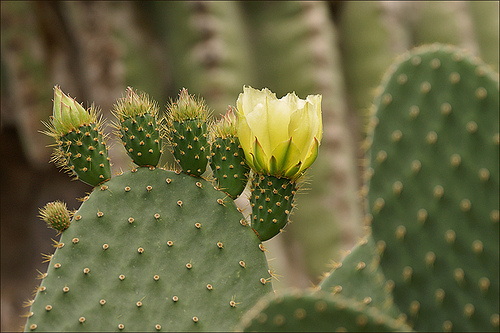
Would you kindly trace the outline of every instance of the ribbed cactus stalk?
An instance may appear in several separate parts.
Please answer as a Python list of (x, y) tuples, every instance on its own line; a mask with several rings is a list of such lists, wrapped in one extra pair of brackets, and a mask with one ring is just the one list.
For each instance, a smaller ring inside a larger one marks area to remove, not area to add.
[(249, 166), (246, 164), (243, 150), (240, 145), (236, 125), (236, 117), (231, 107), (226, 114), (216, 123), (211, 128), (211, 152), (210, 165), (213, 172), (217, 188), (228, 194), (232, 199), (236, 199), (243, 191), (247, 183), (250, 170)]
[(166, 117), (168, 139), (171, 146), (171, 150), (177, 163), (181, 166), (183, 172), (193, 175), (198, 176), (202, 175), (205, 171), (210, 155), (210, 146), (208, 142), (209, 136), (207, 121), (209, 117), (209, 113), (206, 105), (203, 99), (196, 99), (188, 93), (187, 89), (183, 88), (181, 91), (177, 100), (169, 104)]
[(111, 174), (110, 165), (105, 138), (101, 130), (102, 125), (100, 119), (98, 119), (98, 110), (92, 105), (87, 111), (72, 98), (64, 94), (58, 86), (54, 86), (54, 99), (53, 114), (50, 119), (50, 123), (44, 123), (49, 130), (42, 132), (54, 138), (57, 143), (51, 161), (77, 178), (90, 185), (95, 186), (111, 178)]
[(322, 135), (321, 102), (321, 95), (309, 95), (306, 100), (301, 100), (293, 93), (288, 94), (281, 99), (277, 99), (276, 95), (266, 88), (260, 91), (249, 87), (244, 87), (244, 92), (240, 94), (237, 101), (238, 127), (238, 134), (247, 162), (255, 173), (251, 181), (251, 196), (250, 200), (252, 208), (251, 221), (252, 227), (262, 241), (268, 240), (281, 232), (288, 222), (293, 206), (293, 198), (298, 188), (296, 182), (316, 159)]
[(122, 141), (127, 153), (138, 166), (157, 166), (161, 154), (162, 140), (160, 137), (159, 127), (157, 123), (158, 109), (157, 104), (153, 101), (144, 93), (138, 94), (129, 86), (126, 91), (126, 96), (118, 101), (114, 108), (114, 113), (119, 122), (114, 125)]

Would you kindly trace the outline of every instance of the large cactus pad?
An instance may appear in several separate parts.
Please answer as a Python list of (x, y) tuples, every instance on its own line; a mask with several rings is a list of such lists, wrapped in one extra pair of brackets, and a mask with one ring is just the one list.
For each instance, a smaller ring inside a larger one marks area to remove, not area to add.
[(372, 226), (373, 235), (379, 248), (385, 248), (380, 262), (386, 277), (390, 280), (387, 287), (393, 288), (395, 302), (416, 330), (498, 330), (499, 320), (499, 129), (499, 101), (498, 78), (487, 66), (455, 49), (436, 45), (431, 47), (421, 48), (411, 53), (389, 72), (382, 92), (376, 103), (377, 109), (371, 155), (370, 188), (368, 200), (373, 217)]
[(71, 225), (63, 234), (32, 306), (26, 327), (26, 331), (201, 331), (230, 330), (237, 323), (242, 312), (252, 306), (263, 295), (272, 290), (264, 249), (253, 231), (244, 222), (233, 201), (205, 180), (157, 168), (142, 167), (118, 176), (96, 188), (75, 214)]

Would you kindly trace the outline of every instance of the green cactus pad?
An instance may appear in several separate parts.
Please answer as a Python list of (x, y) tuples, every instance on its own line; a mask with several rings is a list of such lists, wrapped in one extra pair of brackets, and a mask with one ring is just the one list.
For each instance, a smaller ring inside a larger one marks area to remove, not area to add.
[(402, 320), (396, 320), (375, 308), (339, 295), (335, 297), (327, 293), (319, 292), (312, 293), (296, 292), (289, 292), (281, 296), (268, 295), (264, 298), (245, 314), (236, 331), (245, 331), (249, 332), (256, 331), (299, 332), (333, 332), (337, 331), (374, 332), (412, 331)]
[(244, 153), (241, 147), (240, 147), (238, 138), (232, 137), (225, 138), (216, 138), (211, 147), (211, 155), (210, 163), (214, 176), (218, 188), (228, 194), (231, 198), (236, 199), (243, 191), (247, 183), (250, 170), (249, 166), (245, 162)]
[(320, 287), (322, 291), (329, 292), (334, 295), (341, 295), (377, 308), (389, 316), (398, 319), (401, 313), (394, 304), (391, 292), (384, 287), (386, 280), (379, 263), (380, 259), (372, 237), (368, 236), (360, 241), (339, 264), (336, 264), (334, 268), (326, 278), (321, 282)]
[(128, 117), (121, 122), (120, 131), (120, 137), (128, 154), (138, 166), (155, 166), (157, 165), (162, 152), (161, 147), (161, 140), (158, 127), (154, 115), (153, 115), (147, 113), (133, 117)]
[(58, 143), (53, 160), (58, 164), (71, 171), (82, 181), (90, 185), (95, 186), (111, 178), (111, 172), (106, 143), (104, 142), (102, 132), (99, 131), (98, 126), (96, 123), (89, 125), (82, 125), (75, 131), (71, 131), (61, 137)]
[(260, 242), (253, 231), (244, 222), (233, 201), (205, 180), (161, 169), (140, 167), (136, 170), (117, 176), (94, 190), (75, 214), (71, 225), (62, 235), (30, 311), (25, 331), (208, 331), (231, 330), (238, 321), (242, 312), (254, 305), (259, 298), (272, 290), (266, 257)]
[(173, 121), (172, 124), (172, 128), (170, 131), (170, 142), (172, 146), (172, 152), (177, 162), (185, 173), (197, 176), (199, 176), (205, 172), (210, 154), (210, 146), (208, 142), (208, 132), (206, 122), (198, 119), (185, 119), (187, 120)]
[(250, 203), (252, 208), (251, 221), (252, 227), (262, 241), (268, 240), (280, 233), (289, 221), (289, 217), (294, 206), (294, 196), (297, 190), (296, 183), (284, 177), (280, 178), (268, 175), (256, 174), (251, 180), (250, 193), (251, 191)]
[(388, 281), (387, 287), (393, 289), (394, 300), (416, 330), (498, 331), (499, 323), (499, 101), (498, 74), (494, 73), (483, 63), (450, 46), (433, 45), (416, 49), (405, 57), (389, 71), (384, 80), (380, 95), (375, 102), (377, 110), (372, 123), (375, 129), (369, 138), (372, 142), (368, 203), (372, 218), (372, 232), (378, 248), (385, 249), (381, 256), (381, 266)]

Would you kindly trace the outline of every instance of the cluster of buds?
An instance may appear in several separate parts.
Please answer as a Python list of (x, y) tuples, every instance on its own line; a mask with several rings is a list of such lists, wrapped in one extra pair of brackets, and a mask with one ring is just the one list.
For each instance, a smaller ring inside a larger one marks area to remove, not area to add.
[[(113, 111), (118, 121), (114, 124), (116, 131), (129, 155), (137, 165), (155, 167), (159, 161), (162, 151), (162, 137), (166, 138), (176, 161), (185, 173), (199, 177), (204, 173), (208, 162), (214, 174), (215, 186), (235, 199), (241, 194), (250, 178), (250, 203), (252, 211), (250, 224), (261, 240), (265, 241), (280, 233), (287, 223), (294, 205), (294, 196), (298, 188), (297, 182), (316, 159), (322, 137), (321, 95), (308, 95), (304, 101), (291, 92), (279, 99), (267, 88), (258, 90), (245, 85), (236, 102), (236, 109), (230, 107), (225, 115), (218, 122), (209, 124), (210, 114), (203, 99), (196, 99), (188, 93), (186, 89), (182, 89), (177, 100), (169, 103), (165, 117), (158, 120), (158, 105), (143, 93), (139, 94), (129, 87), (124, 97), (115, 104)], [(88, 184), (96, 186), (111, 178), (109, 158), (97, 111), (93, 106), (87, 111), (71, 97), (67, 96), (56, 86), (54, 90), (54, 107), (49, 128), (45, 133), (55, 138), (57, 143), (53, 160)]]

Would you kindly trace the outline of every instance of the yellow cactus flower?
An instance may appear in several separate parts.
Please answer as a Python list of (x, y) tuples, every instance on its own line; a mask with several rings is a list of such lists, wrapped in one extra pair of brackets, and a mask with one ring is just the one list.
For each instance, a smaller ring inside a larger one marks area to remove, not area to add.
[(265, 88), (260, 91), (245, 85), (237, 100), (237, 108), (238, 122), (237, 127), (240, 144), (244, 151), (246, 160), (255, 172), (293, 179), (299, 178), (307, 168), (311, 166), (317, 156), (319, 147), (322, 137), (321, 95), (308, 95), (304, 101), (293, 92), (279, 99), (269, 89)]

